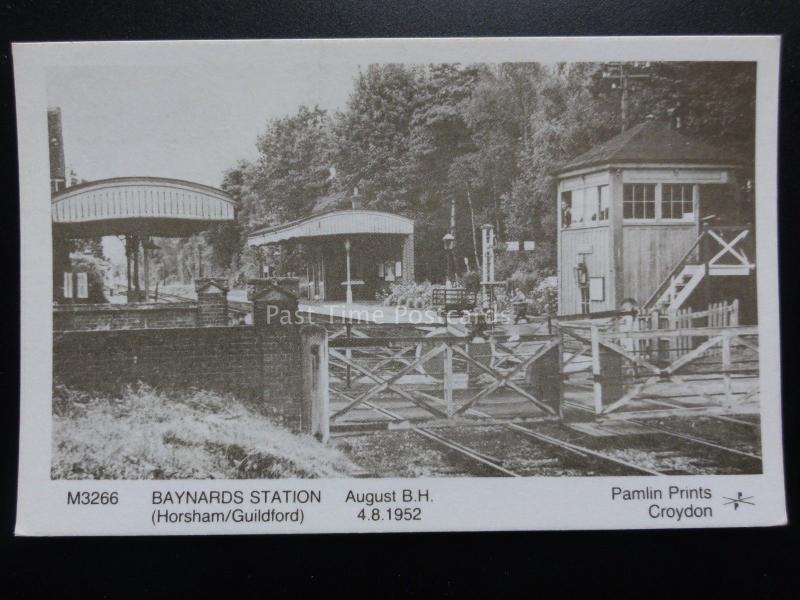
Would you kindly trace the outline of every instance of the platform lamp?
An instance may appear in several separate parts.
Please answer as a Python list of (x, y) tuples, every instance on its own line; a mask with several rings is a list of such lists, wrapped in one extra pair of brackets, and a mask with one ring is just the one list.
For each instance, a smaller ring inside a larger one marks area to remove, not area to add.
[(455, 236), (449, 232), (442, 237), (444, 249), (446, 253), (446, 286), (451, 288), (451, 265), (453, 261), (453, 253), (455, 245)]

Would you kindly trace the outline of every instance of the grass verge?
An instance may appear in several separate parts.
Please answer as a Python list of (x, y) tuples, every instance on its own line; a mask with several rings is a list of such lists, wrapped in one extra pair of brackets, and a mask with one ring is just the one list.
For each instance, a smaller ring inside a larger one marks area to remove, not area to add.
[(310, 436), (295, 434), (275, 424), (252, 407), (232, 397), (203, 391), (179, 393), (162, 393), (147, 387), (131, 388), (120, 398), (87, 395), (56, 385), (53, 396), (53, 420), (51, 477), (55, 479), (238, 479), (344, 477), (358, 473), (358, 468), (339, 450), (323, 446)]

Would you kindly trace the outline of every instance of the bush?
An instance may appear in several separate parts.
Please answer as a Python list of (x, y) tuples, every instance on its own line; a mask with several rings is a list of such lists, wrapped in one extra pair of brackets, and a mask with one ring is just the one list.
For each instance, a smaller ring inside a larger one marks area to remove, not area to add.
[(540, 276), (536, 272), (517, 270), (511, 276), (509, 282), (510, 289), (518, 289), (527, 295), (531, 295), (541, 280)]
[(98, 304), (108, 302), (104, 292), (105, 288), (105, 274), (110, 268), (110, 263), (106, 260), (102, 258), (98, 258), (92, 255), (80, 253), (72, 253), (70, 256), (71, 268), (74, 273), (87, 273), (88, 298), (82, 301), (89, 303)]
[(431, 307), (432, 303), (432, 294), (433, 286), (428, 282), (419, 283), (411, 282), (399, 282), (401, 283), (391, 284), (389, 289), (377, 294), (376, 299), (380, 301), (386, 306), (407, 306), (412, 308), (423, 309)]
[[(513, 274), (509, 281), (507, 293), (512, 294), (516, 288), (523, 292), (529, 305), (531, 314), (544, 315), (557, 315), (558, 305), (557, 278), (555, 276), (540, 278), (534, 273), (527, 271), (518, 271)], [(500, 310), (508, 310), (512, 308), (509, 297), (504, 294), (499, 300)]]
[(530, 296), (530, 301), (534, 312), (538, 314), (545, 314), (556, 315), (558, 310), (558, 296), (557, 279), (554, 275), (542, 279), (534, 289)]

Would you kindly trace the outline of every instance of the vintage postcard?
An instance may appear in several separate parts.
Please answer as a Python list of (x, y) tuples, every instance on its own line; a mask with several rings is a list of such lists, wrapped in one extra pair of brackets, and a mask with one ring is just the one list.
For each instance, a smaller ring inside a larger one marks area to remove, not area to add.
[(21, 431), (17, 535), (123, 535), (736, 527), (786, 524), (783, 476), (777, 266), (777, 134), (779, 37), (300, 40), (64, 43), (13, 45), (19, 140), (21, 236)]

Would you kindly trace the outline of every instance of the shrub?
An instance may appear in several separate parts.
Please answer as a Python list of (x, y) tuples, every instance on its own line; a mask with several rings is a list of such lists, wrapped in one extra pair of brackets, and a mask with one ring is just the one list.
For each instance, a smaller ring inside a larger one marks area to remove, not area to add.
[(102, 258), (98, 258), (92, 255), (80, 253), (71, 253), (70, 258), (72, 271), (76, 273), (86, 272), (87, 276), (88, 297), (84, 301), (88, 303), (104, 303), (108, 302), (104, 292), (105, 286), (105, 273), (109, 270), (110, 266), (109, 262)]
[[(507, 292), (512, 294), (515, 289), (521, 290), (525, 295), (532, 314), (545, 315), (557, 315), (558, 305), (557, 278), (553, 276), (540, 278), (534, 273), (527, 271), (518, 271), (510, 277)], [(503, 293), (499, 301), (500, 310), (511, 309), (509, 297)]]
[(530, 299), (533, 311), (538, 314), (548, 314), (553, 315), (557, 314), (558, 308), (558, 297), (557, 278), (553, 276), (543, 278), (534, 289), (530, 295)]
[(428, 282), (419, 283), (411, 282), (402, 282), (391, 285), (388, 291), (380, 292), (375, 297), (386, 306), (407, 306), (413, 308), (423, 309), (428, 308), (432, 305), (432, 292), (433, 286)]
[(527, 295), (530, 295), (541, 281), (540, 277), (536, 272), (519, 270), (510, 275), (509, 286), (512, 289), (519, 289)]

